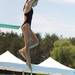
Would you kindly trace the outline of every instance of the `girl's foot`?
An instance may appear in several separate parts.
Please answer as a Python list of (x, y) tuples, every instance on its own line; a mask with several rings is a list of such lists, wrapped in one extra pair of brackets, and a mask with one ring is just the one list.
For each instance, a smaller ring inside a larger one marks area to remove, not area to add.
[[(31, 70), (31, 62), (30, 51), (28, 49), (27, 52), (25, 47), (19, 50), (19, 54), (26, 60), (26, 63), (29, 67)], [(25, 51), (26, 51), (26, 52), (25, 53)]]
[(25, 47), (19, 50), (19, 54), (26, 60), (26, 48)]

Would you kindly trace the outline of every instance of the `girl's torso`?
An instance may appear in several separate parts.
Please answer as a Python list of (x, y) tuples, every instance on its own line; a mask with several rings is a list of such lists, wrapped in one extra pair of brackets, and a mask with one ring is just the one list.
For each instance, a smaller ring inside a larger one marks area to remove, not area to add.
[(26, 18), (25, 23), (24, 21), (24, 25), (26, 23), (28, 23), (30, 26), (31, 24), (33, 13), (33, 8), (31, 8), (31, 10), (27, 13), (24, 14)]

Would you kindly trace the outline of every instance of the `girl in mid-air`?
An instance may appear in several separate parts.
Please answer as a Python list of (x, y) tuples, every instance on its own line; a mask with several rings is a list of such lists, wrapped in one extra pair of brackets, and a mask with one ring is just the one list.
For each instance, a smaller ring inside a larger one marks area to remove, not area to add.
[(22, 25), (22, 30), (24, 38), (25, 45), (24, 48), (20, 49), (19, 52), (24, 59), (26, 59), (26, 61), (28, 64), (31, 63), (30, 53), (30, 49), (34, 48), (35, 47), (39, 44), (39, 41), (35, 34), (32, 32), (31, 28), (31, 24), (33, 13), (33, 7), (37, 5), (38, 1), (39, 0), (26, 0), (23, 10), (24, 14), (24, 23)]

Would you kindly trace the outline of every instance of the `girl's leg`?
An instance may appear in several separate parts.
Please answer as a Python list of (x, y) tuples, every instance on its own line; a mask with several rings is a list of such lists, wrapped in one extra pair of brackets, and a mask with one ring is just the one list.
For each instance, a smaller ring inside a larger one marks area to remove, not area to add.
[(30, 37), (31, 41), (30, 39), (30, 44), (29, 48), (31, 49), (35, 47), (39, 44), (39, 41), (37, 37), (32, 31), (31, 29), (30, 33)]
[[(28, 23), (27, 23), (22, 26), (22, 30), (24, 37), (25, 47), (19, 50), (19, 52), (23, 57), (24, 58), (25, 58), (28, 65), (32, 65), (31, 64), (30, 52), (28, 51), (30, 51), (29, 48), (29, 44), (30, 32), (30, 27)], [(28, 66), (30, 67), (32, 66)]]
[[(29, 41), (29, 49), (31, 49), (35, 47), (39, 44), (39, 41), (36, 35), (30, 30), (30, 38), (29, 39), (32, 39)], [(20, 53), (26, 48), (24, 47), (22, 49), (20, 49), (21, 52)], [(25, 57), (25, 56), (22, 56)], [(24, 55), (25, 55), (25, 54)]]
[[(29, 43), (29, 49), (31, 49), (35, 47), (39, 44), (39, 41), (36, 35), (30, 30)], [(24, 47), (21, 49), (20, 50), (22, 51), (26, 48)], [(31, 39), (31, 40), (30, 41), (30, 39)]]

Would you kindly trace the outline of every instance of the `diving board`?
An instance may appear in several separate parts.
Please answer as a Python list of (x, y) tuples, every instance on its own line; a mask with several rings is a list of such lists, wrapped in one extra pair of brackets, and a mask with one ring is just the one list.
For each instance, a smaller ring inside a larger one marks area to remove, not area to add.
[(20, 26), (8, 24), (0, 24), (0, 28), (4, 28), (13, 29), (19, 29), (20, 27)]

